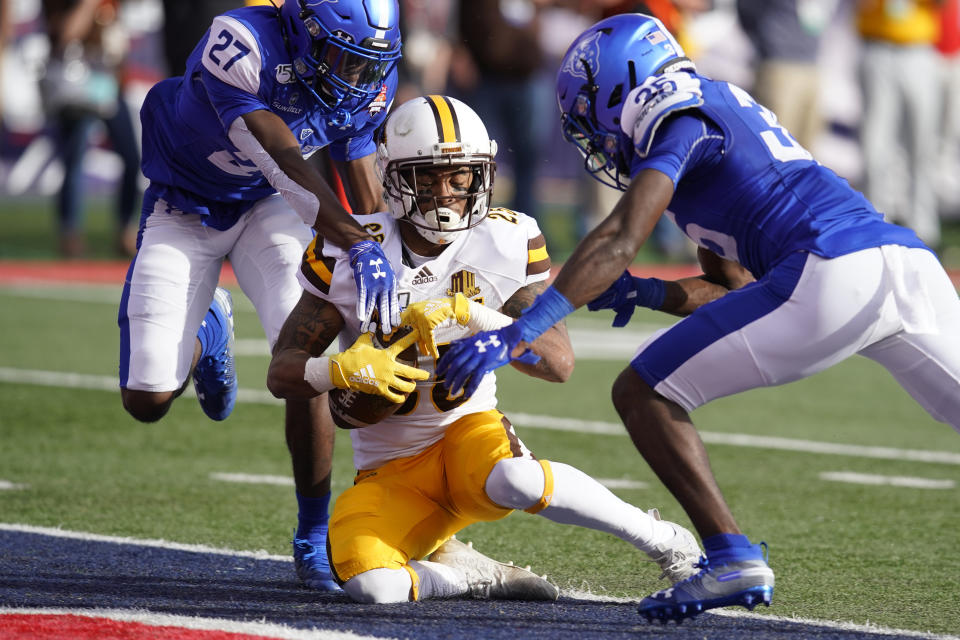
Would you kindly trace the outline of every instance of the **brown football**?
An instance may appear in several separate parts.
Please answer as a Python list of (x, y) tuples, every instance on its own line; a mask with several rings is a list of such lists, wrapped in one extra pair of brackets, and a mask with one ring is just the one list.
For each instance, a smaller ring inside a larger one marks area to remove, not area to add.
[[(395, 413), (404, 403), (393, 403), (382, 396), (358, 391), (335, 388), (328, 393), (329, 405), (334, 422), (339, 428), (352, 429), (365, 427), (379, 422)], [(402, 326), (389, 335), (386, 341), (379, 327), (374, 335), (373, 344), (379, 348), (386, 348), (413, 330), (408, 326)], [(397, 361), (412, 366), (416, 366), (418, 354), (417, 345), (413, 344), (398, 355)], [(409, 394), (402, 394), (406, 400)]]

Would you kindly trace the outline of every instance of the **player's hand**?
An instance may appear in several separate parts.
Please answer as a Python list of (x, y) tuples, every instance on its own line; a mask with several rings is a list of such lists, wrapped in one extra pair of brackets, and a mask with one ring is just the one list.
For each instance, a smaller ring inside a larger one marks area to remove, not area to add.
[(436, 367), (437, 376), (444, 378), (443, 384), (451, 395), (456, 395), (464, 388), (465, 397), (471, 397), (486, 374), (514, 360), (535, 365), (541, 358), (528, 349), (515, 357), (511, 355), (521, 341), (521, 327), (516, 321), (502, 328), (484, 332), (452, 342), (448, 350), (439, 360)]
[(415, 388), (414, 380), (426, 380), (430, 373), (421, 369), (405, 365), (396, 361), (397, 355), (416, 341), (418, 337), (416, 331), (412, 331), (387, 348), (381, 349), (374, 346), (372, 333), (363, 333), (350, 348), (343, 352), (329, 357), (331, 382), (337, 387), (343, 389), (350, 389), (372, 394), (377, 394), (397, 403), (404, 402), (404, 396), (391, 390), (391, 387), (404, 394), (412, 392)]
[(451, 298), (431, 299), (410, 304), (401, 314), (401, 324), (413, 326), (419, 337), (418, 345), (421, 353), (439, 359), (439, 354), (434, 335), (434, 329), (447, 320), (453, 318), (462, 326), (467, 326), (470, 318), (469, 301), (464, 295), (458, 292)]
[(350, 263), (353, 269), (358, 294), (357, 305), (357, 316), (361, 323), (361, 331), (371, 331), (371, 316), (375, 307), (378, 311), (382, 333), (389, 334), (400, 322), (400, 309), (397, 291), (396, 276), (379, 243), (371, 239), (355, 243), (349, 250)]
[(638, 278), (625, 271), (610, 287), (587, 305), (589, 311), (596, 311), (604, 309), (612, 309), (617, 312), (612, 326), (617, 327), (623, 327), (628, 323), (636, 307), (642, 306), (654, 309), (658, 309), (662, 306), (665, 294), (663, 281), (655, 278)]

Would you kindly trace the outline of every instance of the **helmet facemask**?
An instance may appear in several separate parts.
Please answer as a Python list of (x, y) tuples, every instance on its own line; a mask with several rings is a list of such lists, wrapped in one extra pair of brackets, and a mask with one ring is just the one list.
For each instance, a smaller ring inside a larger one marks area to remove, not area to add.
[(429, 160), (417, 159), (393, 161), (388, 164), (384, 181), (385, 191), (396, 217), (398, 205), (402, 212), (402, 218), (414, 226), (419, 234), (433, 244), (444, 245), (455, 241), (458, 233), (480, 224), (488, 211), (496, 166), (491, 157), (470, 160), (453, 157)]
[(602, 183), (622, 191), (626, 189), (627, 183), (623, 180), (630, 171), (620, 147), (620, 136), (600, 129), (592, 112), (593, 102), (586, 92), (578, 94), (569, 113), (563, 113), (561, 117), (561, 128), (564, 139), (572, 143), (584, 157), (584, 168), (593, 177)]

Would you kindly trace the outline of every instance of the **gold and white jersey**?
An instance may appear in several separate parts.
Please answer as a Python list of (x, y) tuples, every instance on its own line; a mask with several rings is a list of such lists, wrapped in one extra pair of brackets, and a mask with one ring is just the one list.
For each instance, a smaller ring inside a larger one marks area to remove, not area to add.
[[(458, 292), (470, 299), (497, 310), (520, 288), (549, 277), (550, 263), (543, 236), (535, 220), (525, 214), (495, 207), (479, 225), (464, 232), (437, 257), (425, 258), (411, 254), (402, 243), (397, 221), (388, 212), (356, 217), (358, 221), (379, 241), (397, 276), (401, 307), (423, 300), (451, 296)], [(439, 440), (448, 426), (463, 415), (496, 408), (496, 375), (489, 372), (471, 398), (450, 397), (435, 376), (417, 383), (417, 388), (397, 412), (379, 424), (350, 431), (354, 452), (354, 464), (357, 469), (373, 469), (392, 459), (414, 455)], [(347, 349), (361, 333), (356, 316), (356, 286), (347, 253), (324, 241), (318, 235), (306, 250), (299, 274), (300, 281), (305, 290), (335, 305), (347, 324), (340, 335), (340, 349)], [(470, 334), (469, 330), (451, 321), (437, 328), (436, 335), (441, 354), (449, 342)], [(418, 366), (432, 373), (435, 366), (434, 358), (420, 355)]]

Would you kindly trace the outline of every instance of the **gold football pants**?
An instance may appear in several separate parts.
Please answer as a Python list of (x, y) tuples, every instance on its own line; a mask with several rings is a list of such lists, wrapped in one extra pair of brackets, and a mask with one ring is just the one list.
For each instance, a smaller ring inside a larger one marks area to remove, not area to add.
[[(415, 456), (395, 459), (378, 468), (358, 471), (354, 485), (340, 495), (335, 504), (329, 527), (330, 562), (336, 577), (343, 582), (363, 572), (378, 568), (401, 569), (410, 559), (421, 560), (457, 532), (474, 522), (498, 520), (512, 511), (491, 502), (484, 489), (486, 479), (496, 463), (503, 459), (528, 455), (505, 417), (496, 410), (467, 415), (450, 425), (443, 438)], [(542, 461), (547, 478), (546, 498), (527, 511), (534, 512), (546, 504), (552, 491), (552, 479), (548, 464)]]

